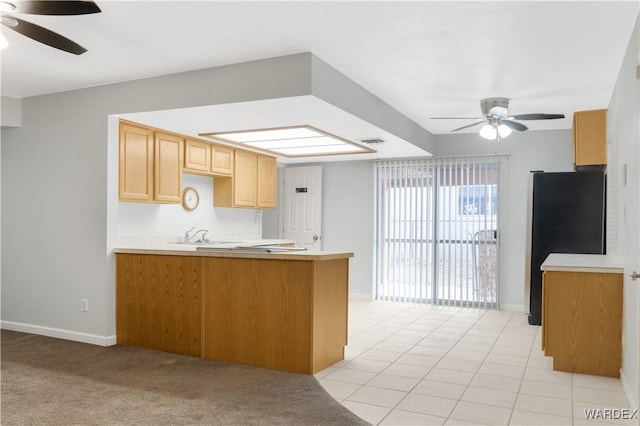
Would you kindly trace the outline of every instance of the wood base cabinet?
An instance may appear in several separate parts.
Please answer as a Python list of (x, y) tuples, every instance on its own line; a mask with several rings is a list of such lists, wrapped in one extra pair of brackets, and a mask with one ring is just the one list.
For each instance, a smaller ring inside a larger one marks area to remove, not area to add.
[(555, 370), (614, 377), (618, 377), (621, 366), (622, 326), (622, 300), (623, 278), (622, 274), (616, 273), (545, 271), (543, 275), (542, 334), (542, 345), (545, 355), (553, 357), (553, 366)]
[(165, 255), (117, 253), (116, 258), (116, 330), (117, 344), (137, 346), (304, 374), (314, 374), (344, 359), (344, 348), (347, 342), (348, 276), (348, 256), (323, 260), (304, 260)]
[(205, 278), (204, 357), (305, 374), (313, 374), (334, 364), (344, 358), (344, 348), (347, 343), (347, 302), (348, 259), (331, 260), (322, 262), (278, 260), (206, 258), (205, 263), (206, 274)]
[(197, 257), (189, 257), (146, 255), (116, 254), (116, 335), (118, 344), (141, 347), (197, 356), (201, 356), (201, 290), (202, 286), (201, 259)]

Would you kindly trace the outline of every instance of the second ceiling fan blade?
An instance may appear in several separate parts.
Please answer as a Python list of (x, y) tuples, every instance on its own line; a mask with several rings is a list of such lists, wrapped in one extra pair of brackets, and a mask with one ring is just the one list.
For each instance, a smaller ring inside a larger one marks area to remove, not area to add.
[(481, 121), (480, 121), (463, 126), (452, 130), (452, 132), (454, 132), (465, 129), (470, 128), (486, 122), (483, 120)]
[(62, 15), (66, 16), (73, 15), (83, 15), (87, 14), (100, 13), (101, 11), (97, 4), (92, 1), (58, 1), (46, 0), (42, 1), (32, 0), (31, 1), (23, 0), (14, 2), (16, 8), (15, 12), (18, 13), (44, 15)]
[(531, 114), (527, 114), (513, 115), (508, 117), (509, 119), (522, 120), (533, 120), (554, 119), (561, 119), (565, 118), (564, 114), (552, 114), (536, 113)]
[(44, 44), (73, 54), (79, 55), (87, 51), (84, 47), (61, 35), (52, 31), (37, 25), (12, 16), (10, 19), (18, 24), (14, 26), (6, 25), (5, 26), (27, 37)]
[(465, 120), (484, 120), (484, 118), (482, 117), (430, 117), (430, 119), (437, 119), (437, 120), (442, 119), (446, 119)]
[(528, 127), (520, 123), (518, 123), (509, 119), (505, 119), (500, 121), (500, 124), (503, 124), (514, 130), (519, 131), (524, 131), (528, 129)]

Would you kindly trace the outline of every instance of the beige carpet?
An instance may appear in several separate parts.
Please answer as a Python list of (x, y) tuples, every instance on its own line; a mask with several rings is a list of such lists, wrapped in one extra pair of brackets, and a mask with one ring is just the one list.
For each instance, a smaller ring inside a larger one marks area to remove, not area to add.
[(367, 424), (338, 403), (324, 390), (314, 377), (208, 360), (137, 348), (114, 346), (108, 348), (40, 336), (2, 330), (1, 337), (1, 425), (43, 424), (52, 425), (91, 424), (135, 424), (146, 425), (169, 424), (181, 425), (198, 424), (221, 425), (361, 425)]

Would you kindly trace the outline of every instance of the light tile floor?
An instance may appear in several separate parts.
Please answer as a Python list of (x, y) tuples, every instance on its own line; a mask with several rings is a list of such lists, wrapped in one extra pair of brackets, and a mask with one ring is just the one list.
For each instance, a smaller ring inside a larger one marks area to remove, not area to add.
[[(441, 425), (446, 424), (537, 425), (637, 424), (637, 420), (585, 419), (585, 409), (628, 409), (629, 405), (619, 379), (552, 371), (552, 359), (545, 357), (540, 349), (540, 327), (528, 325), (525, 313), (433, 306), (409, 305), (351, 299), (349, 305), (349, 339), (345, 360), (317, 374), (316, 378), (333, 397), (362, 418), (375, 425)], [(597, 414), (607, 415), (604, 410)]]

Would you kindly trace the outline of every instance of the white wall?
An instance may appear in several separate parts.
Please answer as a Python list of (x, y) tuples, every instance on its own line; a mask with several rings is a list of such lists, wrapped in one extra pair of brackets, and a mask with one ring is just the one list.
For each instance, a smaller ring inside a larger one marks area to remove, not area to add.
[[(117, 232), (118, 237), (172, 237), (181, 238), (189, 228), (208, 229), (208, 235), (210, 239), (221, 237), (234, 238), (257, 239), (262, 237), (262, 211), (253, 209), (213, 208), (213, 179), (209, 177), (187, 174), (183, 174), (182, 187), (194, 187), (200, 195), (200, 202), (198, 208), (192, 211), (186, 211), (181, 204), (154, 204), (121, 202), (117, 204), (118, 215)], [(112, 148), (117, 150), (117, 140), (116, 146)]]
[(522, 310), (525, 306), (524, 294), (527, 202), (529, 171), (534, 170), (542, 170), (549, 172), (573, 171), (572, 150), (572, 138), (570, 130), (557, 130), (555, 131), (539, 131), (513, 132), (509, 137), (497, 142), (491, 142), (481, 138), (477, 133), (471, 133), (455, 135), (438, 135), (436, 139), (436, 155), (441, 157), (452, 156), (485, 155), (506, 154), (506, 182), (500, 196), (503, 203), (500, 220), (500, 302), (502, 307), (507, 309)]
[[(628, 275), (633, 271), (640, 271), (640, 173), (639, 169), (640, 163), (640, 87), (635, 70), (640, 62), (640, 24), (636, 20), (636, 25), (622, 65), (608, 109), (607, 119), (609, 144), (608, 155), (617, 164), (617, 168), (608, 170), (609, 175), (618, 174), (616, 201), (618, 236), (617, 246), (610, 247), (621, 257), (624, 266), (623, 321), (623, 346), (621, 380), (633, 408), (640, 408), (640, 285), (638, 281), (631, 281)], [(623, 171), (627, 169), (625, 185)], [(612, 145), (617, 141), (617, 148)]]

